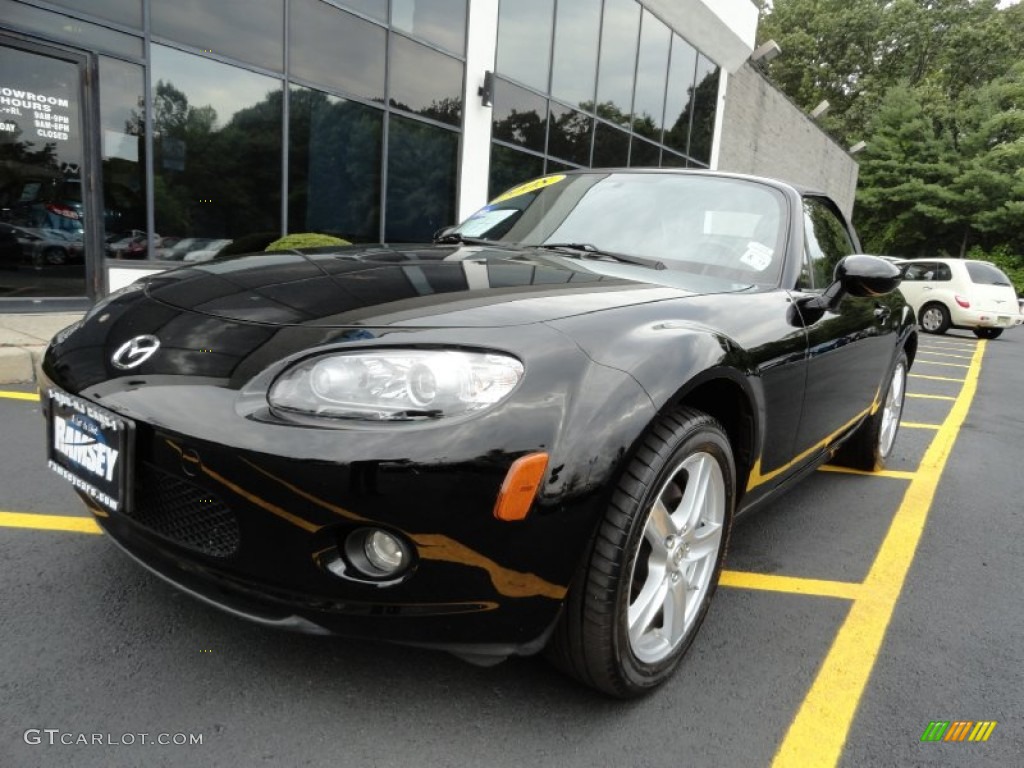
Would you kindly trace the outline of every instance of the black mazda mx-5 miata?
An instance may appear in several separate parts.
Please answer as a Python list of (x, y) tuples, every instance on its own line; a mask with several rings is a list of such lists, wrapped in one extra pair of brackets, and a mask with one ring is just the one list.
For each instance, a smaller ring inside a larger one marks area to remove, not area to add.
[(323, 248), (227, 258), (160, 274), (109, 296), (52, 342), (41, 365), (50, 468), (74, 484), (112, 540), (157, 574), (198, 597), (262, 624), (442, 648), (481, 662), (547, 649), (555, 663), (584, 682), (618, 697), (643, 693), (667, 679), (696, 635), (716, 586), (733, 519), (829, 459), (870, 471), (887, 459), (899, 426), (907, 372), (917, 346), (913, 315), (896, 290), (900, 271), (884, 260), (860, 254), (857, 238), (829, 198), (771, 180), (704, 172), (603, 170), (551, 175), (511, 190), (430, 245)]

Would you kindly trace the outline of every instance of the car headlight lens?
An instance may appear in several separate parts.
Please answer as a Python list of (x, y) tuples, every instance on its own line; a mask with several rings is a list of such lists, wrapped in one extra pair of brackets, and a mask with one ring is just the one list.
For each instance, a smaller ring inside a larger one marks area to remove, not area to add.
[(286, 371), (271, 387), (268, 400), (274, 408), (320, 417), (387, 422), (435, 419), (479, 411), (500, 401), (512, 391), (524, 374), (521, 361), (507, 355), (446, 350), (376, 350), (341, 354), (305, 361)]

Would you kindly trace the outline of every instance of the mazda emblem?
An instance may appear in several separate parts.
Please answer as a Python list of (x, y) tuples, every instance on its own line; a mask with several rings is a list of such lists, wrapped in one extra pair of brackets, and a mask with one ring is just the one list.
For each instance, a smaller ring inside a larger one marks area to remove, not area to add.
[(114, 367), (123, 370), (127, 370), (137, 367), (146, 361), (156, 353), (160, 346), (160, 340), (154, 335), (141, 335), (133, 338), (119, 347), (112, 356), (111, 361)]

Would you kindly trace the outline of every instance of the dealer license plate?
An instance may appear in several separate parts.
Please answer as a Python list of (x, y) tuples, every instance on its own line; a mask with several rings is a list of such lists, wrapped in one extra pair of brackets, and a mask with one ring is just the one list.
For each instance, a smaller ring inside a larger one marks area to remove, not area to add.
[(129, 496), (128, 488), (130, 449), (134, 426), (133, 422), (81, 398), (51, 387), (45, 393), (48, 403), (48, 464), (50, 468), (104, 508), (116, 512), (125, 512)]

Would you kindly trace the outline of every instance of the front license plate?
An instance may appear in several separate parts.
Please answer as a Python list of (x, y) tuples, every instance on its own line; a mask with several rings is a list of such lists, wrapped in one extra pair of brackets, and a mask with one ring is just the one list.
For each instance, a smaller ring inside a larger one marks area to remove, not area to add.
[(129, 496), (128, 489), (130, 448), (134, 425), (131, 421), (83, 399), (51, 387), (44, 393), (48, 400), (48, 464), (51, 469), (85, 493), (106, 509), (117, 512), (125, 512)]

